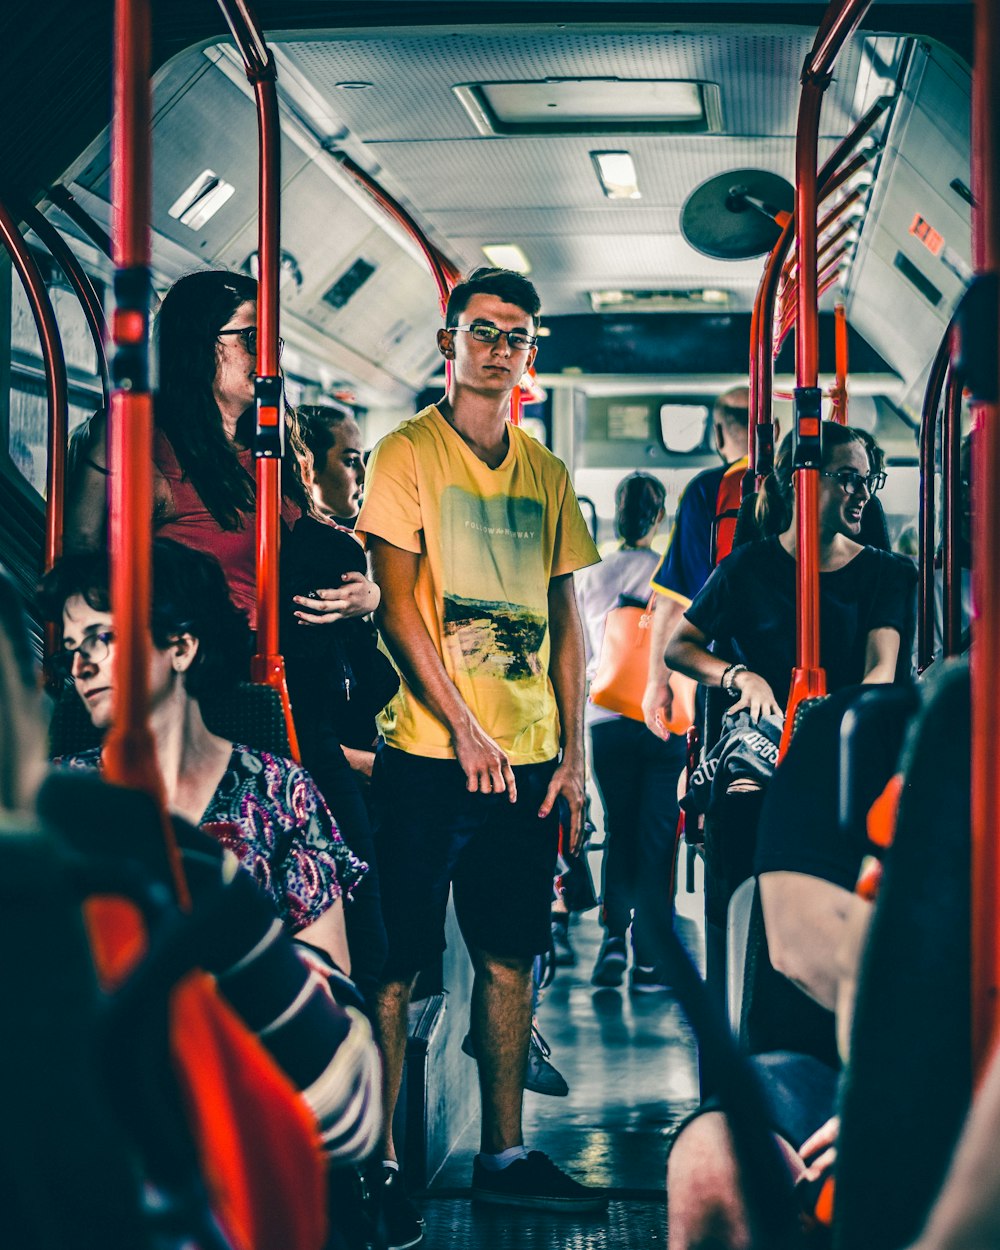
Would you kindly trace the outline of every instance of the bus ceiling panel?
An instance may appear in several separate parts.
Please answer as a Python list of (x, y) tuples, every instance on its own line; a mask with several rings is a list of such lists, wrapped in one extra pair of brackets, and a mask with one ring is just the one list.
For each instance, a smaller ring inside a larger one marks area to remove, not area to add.
[[(705, 81), (720, 86), (723, 129), (737, 135), (794, 134), (800, 69), (815, 33), (807, 25), (800, 28), (707, 27), (700, 19), (697, 28), (673, 22), (667, 29), (646, 24), (555, 28), (523, 23), (504, 29), (457, 28), (446, 32), (432, 31), (282, 43), (282, 51), (328, 102), (352, 133), (364, 141), (453, 139), (477, 134), (476, 126), (452, 88), (472, 84), (599, 79)], [(856, 36), (846, 48), (826, 106), (835, 130), (846, 128), (859, 69), (863, 36)], [(362, 90), (344, 84), (369, 84)], [(555, 117), (560, 107), (557, 99), (552, 110)]]

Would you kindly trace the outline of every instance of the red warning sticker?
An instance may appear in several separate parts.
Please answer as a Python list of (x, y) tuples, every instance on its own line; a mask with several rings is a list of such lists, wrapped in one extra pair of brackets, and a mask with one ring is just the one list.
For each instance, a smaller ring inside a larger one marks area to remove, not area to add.
[(933, 255), (938, 256), (944, 247), (945, 239), (918, 213), (914, 218), (908, 231), (922, 242)]

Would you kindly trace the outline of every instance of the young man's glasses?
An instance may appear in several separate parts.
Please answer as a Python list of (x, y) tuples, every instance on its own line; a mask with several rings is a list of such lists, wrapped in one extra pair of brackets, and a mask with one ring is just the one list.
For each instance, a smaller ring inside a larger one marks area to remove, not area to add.
[(869, 495), (874, 495), (885, 486), (887, 478), (885, 472), (873, 473), (863, 475), (852, 469), (843, 469), (835, 472), (823, 472), (822, 476), (835, 480), (847, 494), (854, 496), (862, 494), (862, 489), (866, 489)]
[[(256, 326), (224, 329), (217, 332), (217, 337), (236, 336), (240, 338), (245, 351), (251, 356), (256, 358), (257, 352), (257, 330)], [(278, 351), (280, 356), (284, 345), (284, 340), (279, 337), (278, 342)]]
[(54, 669), (64, 677), (71, 676), (75, 658), (79, 654), (84, 663), (96, 665), (104, 661), (110, 653), (110, 646), (115, 640), (115, 632), (108, 630), (86, 637), (77, 647), (63, 650), (53, 655), (51, 662)]
[(533, 336), (522, 330), (516, 330), (505, 331), (494, 325), (487, 323), (474, 323), (470, 325), (462, 325), (451, 327), (454, 331), (468, 332), (475, 341), (487, 344), (494, 344), (498, 342), (501, 336), (505, 336), (509, 347), (513, 351), (529, 349), (537, 344), (537, 336)]

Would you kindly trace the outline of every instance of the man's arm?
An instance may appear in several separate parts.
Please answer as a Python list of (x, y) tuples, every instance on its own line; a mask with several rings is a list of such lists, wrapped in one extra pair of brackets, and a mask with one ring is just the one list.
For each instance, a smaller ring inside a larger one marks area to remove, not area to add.
[(871, 630), (867, 636), (863, 684), (890, 683), (894, 682), (900, 644), (900, 634), (895, 628), (886, 626)]
[(574, 591), (572, 573), (552, 578), (549, 584), (548, 599), (550, 642), (550, 672), (560, 719), (562, 743), (562, 759), (553, 776), (539, 813), (541, 818), (549, 814), (559, 794), (563, 795), (570, 808), (569, 850), (571, 854), (577, 851), (581, 839), (585, 776), (585, 760), (583, 715), (585, 682), (584, 639)]
[(458, 761), (466, 775), (468, 791), (489, 793), (507, 791), (511, 803), (517, 798), (513, 772), (505, 753), (485, 732), (475, 719), (448, 674), (417, 607), (415, 593), (420, 556), (368, 533), (367, 544), (371, 557), (374, 578), (383, 595), (375, 619), (391, 654), (418, 698), (450, 731)]
[(650, 636), (650, 654), (646, 689), (642, 701), (642, 709), (646, 727), (659, 738), (666, 740), (670, 734), (667, 726), (672, 710), (672, 695), (669, 684), (670, 670), (663, 659), (666, 645), (683, 616), (684, 607), (676, 598), (658, 593), (655, 597)]

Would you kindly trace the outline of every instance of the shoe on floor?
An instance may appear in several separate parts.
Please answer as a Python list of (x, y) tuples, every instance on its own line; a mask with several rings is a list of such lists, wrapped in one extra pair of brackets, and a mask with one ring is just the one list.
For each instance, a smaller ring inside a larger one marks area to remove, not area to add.
[(627, 948), (624, 936), (607, 935), (604, 939), (600, 948), (591, 978), (591, 984), (603, 987), (616, 987), (621, 985), (627, 962)]
[[(525, 1089), (539, 1094), (558, 1097), (566, 1096), (569, 1091), (567, 1082), (549, 1060), (551, 1050), (536, 1028), (532, 1026), (528, 1057), (528, 1062)], [(462, 1041), (462, 1051), (469, 1056), (475, 1058), (475, 1053), (470, 1033)]]
[(479, 1202), (544, 1210), (574, 1212), (599, 1212), (606, 1209), (608, 1200), (603, 1191), (582, 1185), (565, 1174), (543, 1152), (531, 1151), (526, 1158), (517, 1160), (499, 1172), (490, 1172), (483, 1167), (478, 1157), (473, 1162), (472, 1199)]
[(630, 974), (629, 985), (630, 991), (637, 993), (651, 993), (670, 992), (672, 987), (666, 983), (656, 967), (635, 964)]
[(577, 963), (577, 956), (570, 942), (568, 928), (568, 920), (553, 920), (551, 926), (553, 954), (556, 967), (574, 967)]
[(421, 1244), (424, 1236), (424, 1222), (406, 1192), (400, 1173), (392, 1168), (382, 1167), (381, 1178), (374, 1183), (381, 1186), (377, 1191), (380, 1219), (384, 1232), (386, 1250), (408, 1250)]

